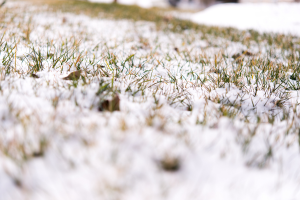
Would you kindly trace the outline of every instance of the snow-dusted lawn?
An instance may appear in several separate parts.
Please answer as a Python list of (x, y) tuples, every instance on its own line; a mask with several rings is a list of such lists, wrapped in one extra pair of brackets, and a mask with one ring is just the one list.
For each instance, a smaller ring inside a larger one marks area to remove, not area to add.
[[(155, 200), (164, 199), (251, 200), (255, 199), (290, 200), (300, 199), (299, 114), (299, 76), (300, 38), (281, 35), (260, 35), (256, 32), (209, 28), (192, 29), (188, 27), (184, 31), (173, 32), (171, 21), (167, 29), (160, 29), (155, 22), (111, 19), (53, 11), (44, 6), (31, 6), (27, 3), (13, 2), (0, 9), (0, 130), (0, 200), (45, 199), (98, 199)], [(112, 112), (105, 110), (105, 102), (112, 102), (117, 95), (120, 99), (120, 109)], [(63, 80), (67, 75), (81, 69), (81, 78), (72, 80)]]

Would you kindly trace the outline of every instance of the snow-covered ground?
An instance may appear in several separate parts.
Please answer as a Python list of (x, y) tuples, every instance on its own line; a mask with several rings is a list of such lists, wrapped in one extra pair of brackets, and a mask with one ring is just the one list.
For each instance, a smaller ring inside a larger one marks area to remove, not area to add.
[[(172, 5), (167, 1), (169, 0), (118, 0), (119, 5), (120, 4), (129, 5), (137, 5), (144, 8), (161, 7), (165, 7), (163, 8), (169, 7)], [(187, 0), (183, 1), (176, 2), (176, 7), (183, 10), (199, 10), (205, 8), (203, 7), (205, 6), (198, 2), (191, 2)], [(111, 3), (115, 1), (113, 0), (88, 0), (88, 1), (96, 3)]]
[[(287, 90), (286, 83), (274, 81), (272, 73), (279, 70), (279, 81), (288, 78), (293, 72), (286, 67), (299, 65), (299, 51), (251, 42), (247, 45), (189, 30), (180, 33), (157, 31), (153, 22), (135, 22), (128, 20), (110, 20), (69, 13), (51, 12), (44, 8), (31, 7), (17, 2), (8, 4), (9, 9), (1, 15), (0, 46), (0, 200), (42, 199), (69, 200), (94, 199), (147, 200), (200, 200), (295, 200), (300, 199), (299, 117), (299, 90)], [(120, 111), (100, 112), (98, 108), (102, 99), (111, 97), (105, 92), (111, 87), (120, 97)], [(65, 80), (61, 78), (80, 68), (84, 77), (77, 81)], [(228, 83), (223, 75), (234, 77), (238, 74), (244, 74)], [(269, 65), (273, 70), (260, 68), (260, 61)], [(288, 83), (295, 86), (299, 77), (296, 77)], [(246, 50), (253, 54), (247, 56)], [(238, 59), (233, 58), (239, 53)]]
[(291, 34), (295, 35), (300, 36), (300, 3), (278, 3), (274, 4), (268, 3), (252, 3), (236, 4), (230, 3), (232, 4), (220, 4), (210, 7), (205, 10), (198, 13), (191, 17), (191, 20), (197, 23), (209, 25), (228, 27), (232, 27), (240, 29), (252, 29), (257, 30), (261, 32), (274, 32), (278, 33)]
[[(171, 13), (176, 17), (190, 20), (197, 23), (202, 24), (225, 27), (232, 27), (244, 30), (249, 29), (253, 29), (262, 32), (271, 32), (296, 35), (300, 37), (300, 3), (239, 3), (241, 4), (233, 3), (228, 3), (224, 4), (217, 4), (195, 14), (187, 13)], [(137, 5), (146, 8), (157, 6), (158, 7), (166, 7), (169, 5), (166, 0), (118, 0), (118, 3), (128, 5)], [(183, 2), (178, 5), (180, 8), (191, 9), (200, 9), (199, 4)], [(112, 3), (114, 0), (88, 0), (91, 2), (108, 3)]]
[[(145, 8), (158, 7), (167, 7), (168, 5), (168, 4), (167, 0), (118, 0), (118, 3), (126, 5), (137, 5)], [(115, 0), (89, 0), (90, 2), (103, 3), (111, 3)]]

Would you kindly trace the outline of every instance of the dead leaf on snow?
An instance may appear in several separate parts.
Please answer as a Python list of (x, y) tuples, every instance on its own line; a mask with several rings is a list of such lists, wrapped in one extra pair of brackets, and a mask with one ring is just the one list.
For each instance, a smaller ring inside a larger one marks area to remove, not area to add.
[(246, 50), (247, 51), (242, 51), (242, 54), (246, 56), (252, 56), (256, 55), (252, 53)]
[(100, 111), (108, 111), (112, 112), (115, 111), (119, 111), (120, 109), (120, 99), (118, 95), (117, 95), (111, 100), (106, 100), (100, 103), (100, 105), (98, 109)]
[(35, 78), (41, 78), (39, 76), (33, 73), (30, 75), (30, 77)]
[(240, 59), (245, 56), (254, 56), (256, 55), (251, 52), (247, 50), (244, 51), (241, 52), (243, 53), (238, 53), (233, 55), (232, 58), (234, 58), (236, 60)]
[(105, 68), (105, 66), (101, 65), (98, 64), (97, 67), (100, 68)]
[(80, 78), (81, 74), (81, 70), (79, 70), (71, 73), (67, 76), (62, 79), (66, 80), (78, 80)]
[(178, 171), (180, 168), (180, 159), (178, 157), (174, 157), (166, 156), (166, 157), (161, 160), (160, 159), (160, 164), (163, 170), (164, 169), (166, 171), (172, 171), (170, 172)]

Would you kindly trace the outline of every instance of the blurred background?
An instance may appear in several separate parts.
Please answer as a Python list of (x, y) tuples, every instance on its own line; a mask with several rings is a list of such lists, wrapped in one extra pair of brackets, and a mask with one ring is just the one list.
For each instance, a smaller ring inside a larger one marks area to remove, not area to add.
[(197, 4), (198, 6), (205, 7), (216, 4), (223, 3), (264, 3), (262, 2), (269, 3), (286, 2), (299, 2), (299, 0), (168, 0), (169, 4), (173, 6), (180, 6), (180, 4)]
[(159, 7), (170, 6), (181, 8), (192, 8), (194, 9), (205, 8), (212, 5), (223, 3), (269, 3), (290, 2), (300, 2), (300, 0), (89, 0), (92, 2), (100, 2), (104, 3), (117, 2), (123, 4), (136, 4), (140, 5), (144, 7), (150, 7), (155, 6)]

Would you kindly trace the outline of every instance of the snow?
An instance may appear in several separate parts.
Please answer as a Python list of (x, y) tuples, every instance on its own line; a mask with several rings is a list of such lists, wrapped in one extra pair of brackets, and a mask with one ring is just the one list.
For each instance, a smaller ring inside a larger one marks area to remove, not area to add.
[(217, 26), (230, 27), (241, 29), (252, 29), (256, 30), (260, 32), (271, 32), (289, 34), (300, 36), (300, 3), (279, 3), (273, 4), (269, 3), (249, 3), (237, 4), (229, 3), (227, 4), (220, 4), (210, 7), (203, 11), (197, 13), (192, 16), (191, 20), (197, 23), (202, 24)]
[[(164, 7), (168, 6), (167, 2), (163, 0), (118, 0), (118, 3), (126, 5), (137, 5), (141, 7), (148, 8), (150, 8), (155, 6)], [(112, 0), (89, 0), (90, 2), (105, 3), (111, 3), (114, 1)]]
[[(232, 27), (244, 30), (253, 29), (262, 32), (270, 32), (295, 35), (300, 36), (300, 3), (242, 3), (238, 4), (234, 3), (227, 3), (225, 4), (217, 4), (195, 14), (187, 13), (172, 13), (172, 15), (183, 19), (187, 19), (200, 24), (227, 27)], [(146, 8), (157, 6), (165, 7), (168, 6), (168, 2), (161, 0), (118, 0), (118, 3), (128, 5), (137, 5)], [(181, 8), (192, 9), (200, 9), (199, 5), (192, 3), (181, 2), (178, 6)], [(108, 3), (112, 3), (114, 0), (88, 0), (91, 2)]]
[[(228, 41), (224, 48), (208, 46), (207, 41), (199, 39), (189, 43), (185, 39), (194, 32), (188, 31), (181, 34), (156, 31), (152, 22), (135, 22), (127, 20), (110, 20), (66, 13), (32, 10), (27, 6), (19, 8), (18, 2), (9, 4), (11, 8), (17, 8), (4, 16), (7, 21), (4, 40), (10, 45), (18, 41), (15, 71), (4, 77), (3, 62), (1, 62), (0, 87), (0, 200), (42, 199), (73, 200), (79, 199), (170, 200), (197, 199), (230, 200), (293, 200), (300, 199), (299, 145), (297, 135), (293, 134), (286, 135), (287, 121), (276, 123), (272, 126), (268, 123), (263, 123), (257, 127), (256, 133), (249, 144), (247, 153), (243, 151), (244, 140), (248, 139), (246, 132), (253, 129), (256, 124), (217, 116), (220, 105), (207, 100), (208, 95), (211, 99), (222, 96), (235, 100), (242, 91), (235, 87), (218, 88), (209, 92), (199, 85), (189, 72), (193, 71), (203, 77), (203, 70), (208, 72), (212, 66), (187, 61), (174, 51), (175, 47), (181, 50), (189, 50), (191, 57), (205, 53), (212, 58), (221, 50), (231, 55), (246, 48), (241, 44)], [(30, 78), (27, 71), (32, 58), (26, 55), (33, 51), (25, 40), (21, 24), (28, 24), (30, 18), (32, 25), (31, 41), (45, 58), (49, 41), (54, 45), (49, 49), (53, 54), (62, 52), (69, 45), (78, 42), (74, 59), (53, 68), (52, 59), (45, 59), (43, 63), (44, 69), (37, 73), (39, 79)], [(101, 80), (114, 81), (114, 85), (120, 90), (121, 110), (114, 112), (99, 112), (94, 107), (99, 99), (96, 95)], [(118, 56), (117, 66), (121, 68), (121, 62), (134, 53), (133, 66), (125, 65), (129, 72), (123, 71), (120, 77), (103, 77), (95, 72), (94, 65), (90, 64), (94, 57), (108, 71), (113, 65), (106, 62), (107, 49), (113, 54)], [(241, 106), (243, 112), (250, 113), (253, 107), (251, 101), (257, 102), (258, 110), (267, 115), (271, 113), (280, 114), (281, 110), (274, 110), (275, 94), (266, 99), (262, 91), (258, 91), (256, 97), (246, 94)], [(80, 53), (87, 55), (80, 66), (89, 73), (86, 85), (81, 79), (75, 88), (72, 82), (60, 79), (76, 69), (72, 64)], [(168, 172), (159, 167), (159, 161), (166, 157), (177, 158), (181, 161), (180, 170), (173, 172)], [(133, 95), (125, 90), (131, 85), (132, 93), (137, 89), (146, 70), (152, 71), (143, 97), (140, 93)], [(43, 156), (24, 158), (22, 153), (29, 155), (39, 149), (44, 138), (48, 142)], [(265, 158), (269, 145), (273, 147), (273, 155), (264, 168), (257, 167)], [(186, 97), (182, 105), (179, 100), (174, 105), (170, 105), (169, 100), (172, 96)], [(202, 120), (207, 110), (208, 120), (206, 125), (196, 124), (197, 119)], [(169, 73), (178, 79), (176, 85), (169, 81)], [(186, 111), (186, 103), (191, 103), (194, 107), (193, 111)], [(293, 92), (293, 101), (298, 102), (298, 92)], [(1, 52), (0, 61), (4, 60), (7, 52)], [(139, 63), (144, 65), (144, 71), (138, 68)], [(223, 39), (210, 42), (222, 44)], [(259, 47), (254, 45), (249, 48), (254, 51)], [(177, 91), (176, 87), (183, 87), (182, 91)], [(253, 85), (246, 85), (250, 91)], [(179, 79), (184, 75), (188, 80)], [(147, 45), (140, 41), (149, 41)], [(255, 76), (251, 82), (255, 83)], [(232, 62), (229, 57), (227, 62)]]

